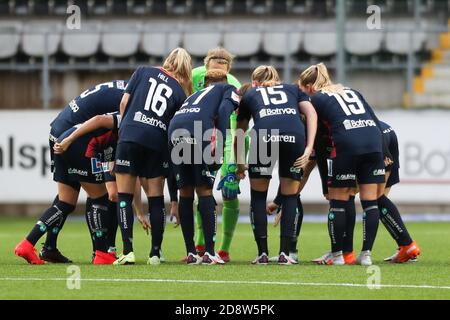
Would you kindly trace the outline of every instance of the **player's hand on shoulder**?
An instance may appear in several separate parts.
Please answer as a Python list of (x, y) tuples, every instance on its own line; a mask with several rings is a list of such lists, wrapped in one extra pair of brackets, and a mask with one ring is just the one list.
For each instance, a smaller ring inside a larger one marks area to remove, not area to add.
[(72, 142), (69, 138), (65, 138), (60, 142), (55, 143), (54, 147), (53, 147), (55, 154), (60, 154), (64, 153), (68, 149)]

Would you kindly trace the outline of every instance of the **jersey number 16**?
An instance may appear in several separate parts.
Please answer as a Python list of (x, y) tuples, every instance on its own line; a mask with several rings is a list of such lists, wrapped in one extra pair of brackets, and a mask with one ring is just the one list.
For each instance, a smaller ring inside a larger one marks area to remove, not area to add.
[(148, 94), (145, 103), (144, 110), (148, 111), (151, 109), (159, 118), (163, 115), (167, 108), (167, 100), (173, 95), (173, 90), (167, 85), (162, 83), (158, 84), (157, 80), (153, 78), (149, 78), (150, 86)]

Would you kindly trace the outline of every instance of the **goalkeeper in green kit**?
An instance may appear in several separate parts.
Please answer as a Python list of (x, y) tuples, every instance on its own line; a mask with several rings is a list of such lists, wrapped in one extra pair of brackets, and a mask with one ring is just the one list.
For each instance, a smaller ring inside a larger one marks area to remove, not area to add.
[[(222, 179), (219, 187), (222, 191), (223, 200), (222, 221), (222, 241), (217, 254), (226, 262), (230, 261), (229, 251), (234, 231), (238, 220), (239, 212), (239, 200), (236, 198), (239, 191), (239, 182), (235, 177), (236, 167), (234, 157), (232, 153), (232, 144), (235, 128), (236, 130), (236, 113), (232, 113), (230, 120), (230, 124), (231, 132), (228, 132), (226, 137), (224, 155), (224, 160), (220, 173), (222, 178), (230, 177), (230, 179)], [(207, 70), (219, 69), (228, 72), (227, 78), (228, 83), (239, 89), (241, 86), (240, 82), (233, 76), (229, 72), (231, 68), (233, 57), (228, 51), (222, 48), (210, 49), (204, 60), (204, 66), (193, 69), (192, 73), (194, 93), (204, 89), (204, 81)], [(201, 218), (197, 207), (195, 211), (196, 221), (196, 237), (195, 241), (197, 252), (201, 255), (205, 252), (205, 244), (204, 235), (202, 229)], [(235, 190), (230, 193), (224, 191)]]

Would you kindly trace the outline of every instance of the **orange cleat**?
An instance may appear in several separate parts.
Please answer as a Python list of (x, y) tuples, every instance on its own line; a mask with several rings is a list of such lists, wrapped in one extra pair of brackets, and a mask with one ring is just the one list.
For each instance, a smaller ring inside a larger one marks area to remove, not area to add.
[(112, 265), (116, 260), (115, 256), (114, 256), (109, 253), (107, 253), (97, 250), (95, 252), (95, 257), (93, 261), (93, 264), (96, 265)]
[(217, 253), (224, 262), (226, 263), (230, 262), (230, 257), (228, 252), (221, 250), (220, 249)]
[(196, 245), (195, 247), (199, 256), (202, 257), (203, 257), (203, 254), (204, 256), (206, 250), (206, 246), (204, 245)]
[(16, 246), (15, 251), (15, 255), (16, 255), (25, 259), (29, 264), (40, 265), (45, 264), (45, 261), (39, 258), (36, 252), (36, 250), (34, 246), (27, 240), (25, 239), (22, 241)]
[(401, 246), (397, 255), (397, 256), (393, 258), (391, 262), (396, 263), (405, 263), (411, 260), (415, 259), (419, 256), (421, 252), (419, 247), (415, 241), (414, 241), (409, 245), (405, 246)]
[(349, 252), (351, 253), (344, 253), (343, 256), (344, 257), (345, 265), (355, 265), (357, 261), (356, 256), (354, 252)]

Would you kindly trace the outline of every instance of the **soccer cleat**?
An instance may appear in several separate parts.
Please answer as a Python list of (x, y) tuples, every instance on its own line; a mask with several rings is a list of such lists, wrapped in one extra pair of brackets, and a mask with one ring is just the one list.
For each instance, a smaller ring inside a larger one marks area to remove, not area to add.
[(112, 264), (116, 265), (130, 265), (135, 264), (135, 256), (133, 252), (131, 252), (126, 255), (120, 255), (117, 260)]
[(366, 251), (362, 251), (358, 258), (357, 259), (357, 264), (364, 266), (371, 266), (372, 264), (371, 253), (372, 252), (368, 250)]
[(293, 260), (298, 264), (299, 262), (298, 252), (290, 252), (289, 255), (289, 257)]
[(15, 255), (16, 255), (23, 258), (30, 264), (40, 265), (45, 264), (45, 261), (39, 258), (34, 247), (28, 240), (25, 239), (19, 243), (15, 248)]
[(160, 261), (161, 263), (165, 263), (166, 261), (166, 260), (162, 253), (162, 250), (160, 250)]
[(93, 260), (93, 264), (96, 265), (112, 265), (116, 260), (115, 256), (111, 255), (111, 253), (107, 253), (97, 250), (95, 252), (95, 256)]
[(149, 257), (148, 262), (147, 260), (147, 265), (155, 265), (153, 266), (159, 265), (161, 264), (161, 260), (160, 257), (159, 257), (155, 255), (156, 256)]
[(202, 257), (203, 257), (203, 254), (204, 256), (206, 250), (206, 246), (204, 245), (196, 245), (195, 247), (199, 256)]
[(299, 263), (293, 259), (288, 255), (286, 255), (283, 251), (279, 256), (278, 260), (278, 264), (281, 265), (294, 265)]
[(217, 255), (212, 255), (207, 252), (203, 255), (202, 260), (202, 264), (207, 265), (213, 265), (220, 264), (222, 265), (226, 263)]
[(331, 258), (332, 258), (332, 253), (330, 252), (328, 252), (326, 253), (320, 257), (315, 259), (310, 262), (313, 262), (318, 264), (322, 264), (319, 262), (324, 261), (325, 261)]
[(230, 257), (229, 253), (223, 250), (219, 250), (217, 253), (218, 257), (219, 255), (221, 259), (226, 263), (230, 262)]
[(396, 253), (391, 256), (384, 259), (385, 262), (390, 262), (396, 258), (398, 254), (400, 249), (397, 249)]
[[(256, 257), (252, 262), (253, 265), (267, 265), (269, 263), (269, 259), (266, 253), (264, 253), (259, 256)], [(278, 256), (277, 258), (277, 263), (278, 261)]]
[(328, 254), (323, 256), (321, 260), (318, 259), (314, 262), (320, 265), (339, 266), (345, 265), (345, 261), (342, 252), (338, 252), (334, 253), (330, 253)]
[(202, 258), (199, 256), (192, 253), (190, 253), (187, 255), (186, 264), (189, 265), (198, 265), (202, 263)]
[(391, 262), (396, 263), (405, 263), (411, 260), (411, 259), (415, 259), (419, 256), (421, 252), (419, 247), (414, 240), (410, 245), (406, 246), (401, 246), (396, 257), (391, 260)]
[(59, 263), (63, 264), (72, 263), (72, 261), (68, 258), (61, 254), (59, 250), (55, 248), (51, 250), (43, 246), (39, 253), (39, 258), (45, 261), (52, 263)]
[(344, 260), (346, 265), (355, 265), (357, 261), (356, 257), (354, 252), (349, 252), (351, 253), (344, 253), (343, 256)]

